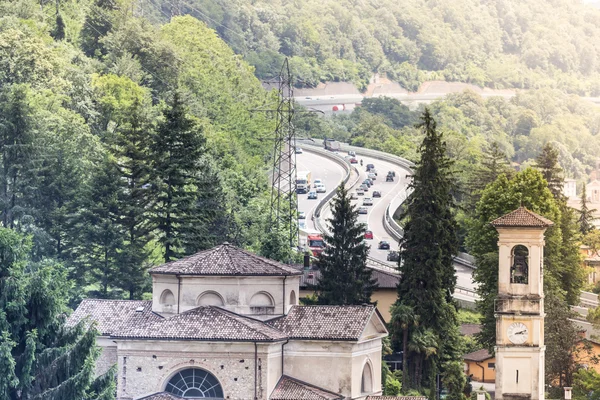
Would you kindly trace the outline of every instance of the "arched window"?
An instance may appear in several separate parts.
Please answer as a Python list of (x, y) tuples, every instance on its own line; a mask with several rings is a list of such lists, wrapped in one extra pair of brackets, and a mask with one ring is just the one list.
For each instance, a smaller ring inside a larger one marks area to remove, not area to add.
[(273, 299), (269, 293), (265, 292), (259, 292), (252, 296), (250, 303), (250, 309), (253, 314), (274, 314), (274, 303)]
[(511, 283), (522, 284), (528, 284), (528, 274), (529, 252), (526, 246), (520, 245), (516, 245), (512, 250), (512, 260), (510, 272), (510, 279)]
[(289, 305), (296, 305), (297, 303), (296, 295), (294, 290), (292, 290), (290, 294)]
[(165, 305), (174, 305), (175, 303), (175, 299), (173, 293), (168, 289), (167, 289), (162, 292), (160, 299), (160, 304)]
[(369, 363), (367, 362), (364, 367), (363, 370), (361, 382), (361, 393), (372, 393), (373, 391), (373, 379), (371, 367)]
[(199, 398), (215, 400), (220, 400), (224, 399), (223, 391), (221, 386), (215, 376), (204, 370), (196, 368), (190, 368), (176, 373), (169, 381), (166, 386), (165, 391), (183, 398)]
[(220, 294), (216, 292), (212, 291), (206, 291), (201, 294), (198, 298), (196, 302), (198, 306), (217, 306), (221, 307), (224, 306), (224, 301)]

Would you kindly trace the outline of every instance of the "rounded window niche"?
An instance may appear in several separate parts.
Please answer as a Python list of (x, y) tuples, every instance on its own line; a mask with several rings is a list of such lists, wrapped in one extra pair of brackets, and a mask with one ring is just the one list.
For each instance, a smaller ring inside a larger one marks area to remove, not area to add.
[(289, 305), (297, 305), (297, 301), (296, 294), (294, 290), (292, 290), (290, 294)]
[(220, 400), (224, 399), (222, 387), (216, 377), (207, 371), (197, 368), (190, 368), (177, 372), (168, 382), (164, 391), (183, 398), (206, 398), (214, 400)]
[(258, 292), (251, 297), (250, 303), (250, 307), (252, 314), (264, 315), (265, 314), (273, 314), (275, 306), (274, 301), (270, 294), (266, 292)]
[(529, 251), (527, 247), (522, 245), (517, 245), (512, 249), (511, 256), (510, 281), (513, 284), (528, 284), (528, 279)]
[(170, 289), (165, 289), (162, 293), (160, 297), (160, 304), (165, 305), (171, 305), (171, 306), (175, 304), (175, 299), (173, 294)]
[(372, 393), (373, 391), (373, 379), (372, 370), (370, 365), (368, 361), (364, 366), (361, 381), (361, 393), (365, 394)]
[(198, 298), (196, 302), (198, 306), (217, 306), (221, 307), (224, 306), (224, 301), (220, 294), (216, 292), (212, 291), (204, 291)]

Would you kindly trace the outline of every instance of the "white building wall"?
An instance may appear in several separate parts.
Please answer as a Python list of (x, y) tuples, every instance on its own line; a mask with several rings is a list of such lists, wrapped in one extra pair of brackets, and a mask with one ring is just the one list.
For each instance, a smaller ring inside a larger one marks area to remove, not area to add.
[[(199, 306), (199, 300), (203, 294), (210, 294), (213, 301), (218, 298), (222, 299), (222, 304), (211, 303), (236, 313), (255, 316), (278, 315), (286, 313), (290, 305), (291, 292), (294, 291), (297, 304), (300, 277), (296, 276), (280, 277), (263, 276), (259, 277), (253, 276), (240, 277), (208, 276), (182, 276), (180, 284), (177, 277), (173, 275), (164, 275), (154, 274), (153, 279), (153, 311), (168, 315), (179, 312), (184, 312)], [(161, 298), (165, 290), (169, 290), (173, 293), (176, 304), (172, 305), (161, 304)], [(271, 299), (271, 307), (253, 308), (253, 306), (263, 306), (265, 297), (260, 295), (265, 295)], [(260, 297), (263, 301), (255, 302)]]
[(137, 399), (153, 393), (164, 391), (167, 383), (174, 374), (181, 370), (193, 367), (204, 369), (214, 375), (222, 386), (225, 398), (233, 400), (246, 400), (254, 398), (255, 367), (257, 372), (256, 391), (258, 399), (266, 400), (277, 382), (275, 378), (281, 365), (280, 357), (281, 343), (265, 344), (259, 343), (255, 361), (255, 348), (252, 342), (234, 343), (216, 342), (176, 341), (142, 341), (126, 340), (118, 342), (118, 377), (117, 396), (118, 400)]
[[(284, 374), (330, 391), (343, 395), (347, 399), (365, 399), (367, 394), (376, 395), (381, 393), (381, 338), (361, 343), (348, 342), (315, 341), (293, 340), (284, 346)], [(361, 393), (361, 383), (363, 367), (368, 360), (371, 364), (373, 375), (373, 391), (369, 393)]]

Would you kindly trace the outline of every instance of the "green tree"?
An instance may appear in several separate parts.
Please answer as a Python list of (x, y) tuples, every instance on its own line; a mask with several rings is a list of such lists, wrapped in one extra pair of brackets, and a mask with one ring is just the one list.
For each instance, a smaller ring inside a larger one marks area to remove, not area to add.
[(563, 193), (564, 179), (563, 171), (558, 162), (559, 152), (551, 143), (546, 143), (541, 152), (536, 159), (536, 166), (542, 173), (542, 175), (548, 184), (548, 186), (554, 197), (558, 200), (564, 197)]
[[(416, 164), (409, 188), (413, 190), (405, 202), (406, 208), (402, 217), (405, 221), (404, 236), (401, 241), (399, 268), (401, 276), (398, 286), (398, 298), (397, 305), (411, 308), (419, 321), (419, 328), (409, 331), (409, 343), (418, 343), (415, 335), (427, 334), (435, 336), (435, 355), (431, 358), (421, 351), (411, 351), (407, 354), (409, 369), (404, 372), (410, 374), (410, 384), (412, 388), (421, 389), (424, 384), (433, 385), (432, 379), (446, 361), (455, 360), (459, 346), (458, 337), (451, 333), (458, 330), (457, 312), (452, 299), (456, 281), (452, 258), (458, 251), (457, 225), (453, 214), (454, 202), (452, 194), (454, 186), (451, 169), (452, 163), (446, 154), (446, 146), (428, 109), (426, 109), (421, 118), (423, 122), (419, 125), (425, 136), (419, 150), (420, 159)], [(444, 339), (440, 339), (443, 331)], [(410, 388), (405, 386), (405, 391)]]
[(474, 207), (481, 197), (481, 193), (486, 186), (496, 180), (499, 176), (503, 174), (509, 177), (514, 173), (510, 166), (509, 160), (506, 155), (501, 149), (498, 142), (493, 142), (484, 152), (480, 167), (475, 171), (469, 183), (469, 186), (471, 190), (471, 200)]
[(69, 284), (64, 269), (57, 263), (30, 264), (27, 259), (31, 244), (29, 240), (6, 228), (0, 228), (0, 334), (2, 338), (0, 345), (0, 398), (10, 400), (41, 399), (57, 400), (62, 399), (88, 399), (92, 396), (102, 400), (115, 399), (114, 370), (94, 381), (94, 365), (99, 353), (95, 343), (98, 332), (94, 327), (86, 327), (82, 324), (72, 327), (65, 326), (63, 317), (66, 310), (66, 299), (64, 295)]
[(321, 278), (317, 286), (318, 304), (348, 305), (370, 303), (371, 296), (376, 286), (376, 280), (371, 276), (372, 272), (366, 264), (369, 248), (364, 242), (364, 234), (366, 230), (364, 224), (358, 223), (358, 211), (352, 204), (349, 194), (343, 183), (337, 188), (337, 192), (332, 204), (333, 215), (328, 221), (330, 234), (324, 234), (323, 238), (326, 245), (325, 249), (320, 256), (317, 264), (321, 271)]
[(65, 23), (63, 18), (60, 12), (57, 9), (55, 26), (52, 32), (52, 37), (56, 40), (63, 40), (65, 37)]
[(205, 221), (199, 220), (195, 207), (199, 189), (196, 184), (198, 177), (201, 173), (201, 161), (204, 151), (205, 139), (198, 124), (191, 118), (185, 105), (179, 93), (175, 93), (167, 108), (163, 112), (163, 120), (158, 126), (150, 147), (152, 194), (153, 199), (152, 206), (159, 241), (164, 247), (163, 259), (166, 263), (185, 254), (184, 241), (188, 240), (194, 230)]
[[(408, 371), (408, 349), (409, 331), (414, 325), (414, 327), (418, 326), (418, 318), (414, 313), (412, 308), (403, 304), (396, 304), (391, 307), (391, 319), (390, 324), (392, 328), (393, 332), (402, 332), (402, 352), (403, 356), (402, 361), (402, 371)], [(403, 373), (402, 378), (402, 386), (408, 388), (409, 386), (408, 381), (409, 377), (408, 373)]]
[(590, 233), (594, 228), (593, 222), (595, 218), (593, 214), (597, 209), (589, 209), (587, 205), (587, 191), (586, 184), (584, 181), (582, 188), (580, 204), (579, 217), (578, 221), (579, 225), (579, 232), (584, 236)]
[(150, 193), (151, 182), (150, 178), (149, 139), (152, 128), (147, 114), (143, 109), (144, 105), (135, 99), (126, 118), (109, 140), (109, 149), (115, 158), (119, 174), (120, 191), (118, 197), (119, 222), (126, 233), (126, 239), (119, 254), (119, 275), (117, 281), (120, 288), (128, 292), (130, 300), (141, 296), (148, 284), (148, 278), (146, 273), (150, 251), (148, 246), (151, 241), (154, 227), (150, 219)]

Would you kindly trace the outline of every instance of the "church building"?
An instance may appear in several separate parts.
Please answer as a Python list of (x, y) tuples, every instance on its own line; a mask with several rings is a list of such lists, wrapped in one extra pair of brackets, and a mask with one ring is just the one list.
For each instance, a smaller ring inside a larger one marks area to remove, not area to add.
[(98, 375), (106, 372), (112, 365), (117, 364), (117, 400), (225, 399), (238, 400), (337, 400), (361, 399), (381, 395), (382, 340), (388, 334), (379, 311), (372, 305), (344, 306), (302, 306), (298, 304), (300, 276), (302, 271), (226, 244), (150, 269), (153, 286), (152, 301), (85, 299), (70, 317), (69, 324), (75, 324), (85, 319), (96, 322), (100, 335), (96, 341), (103, 351), (96, 365)]

